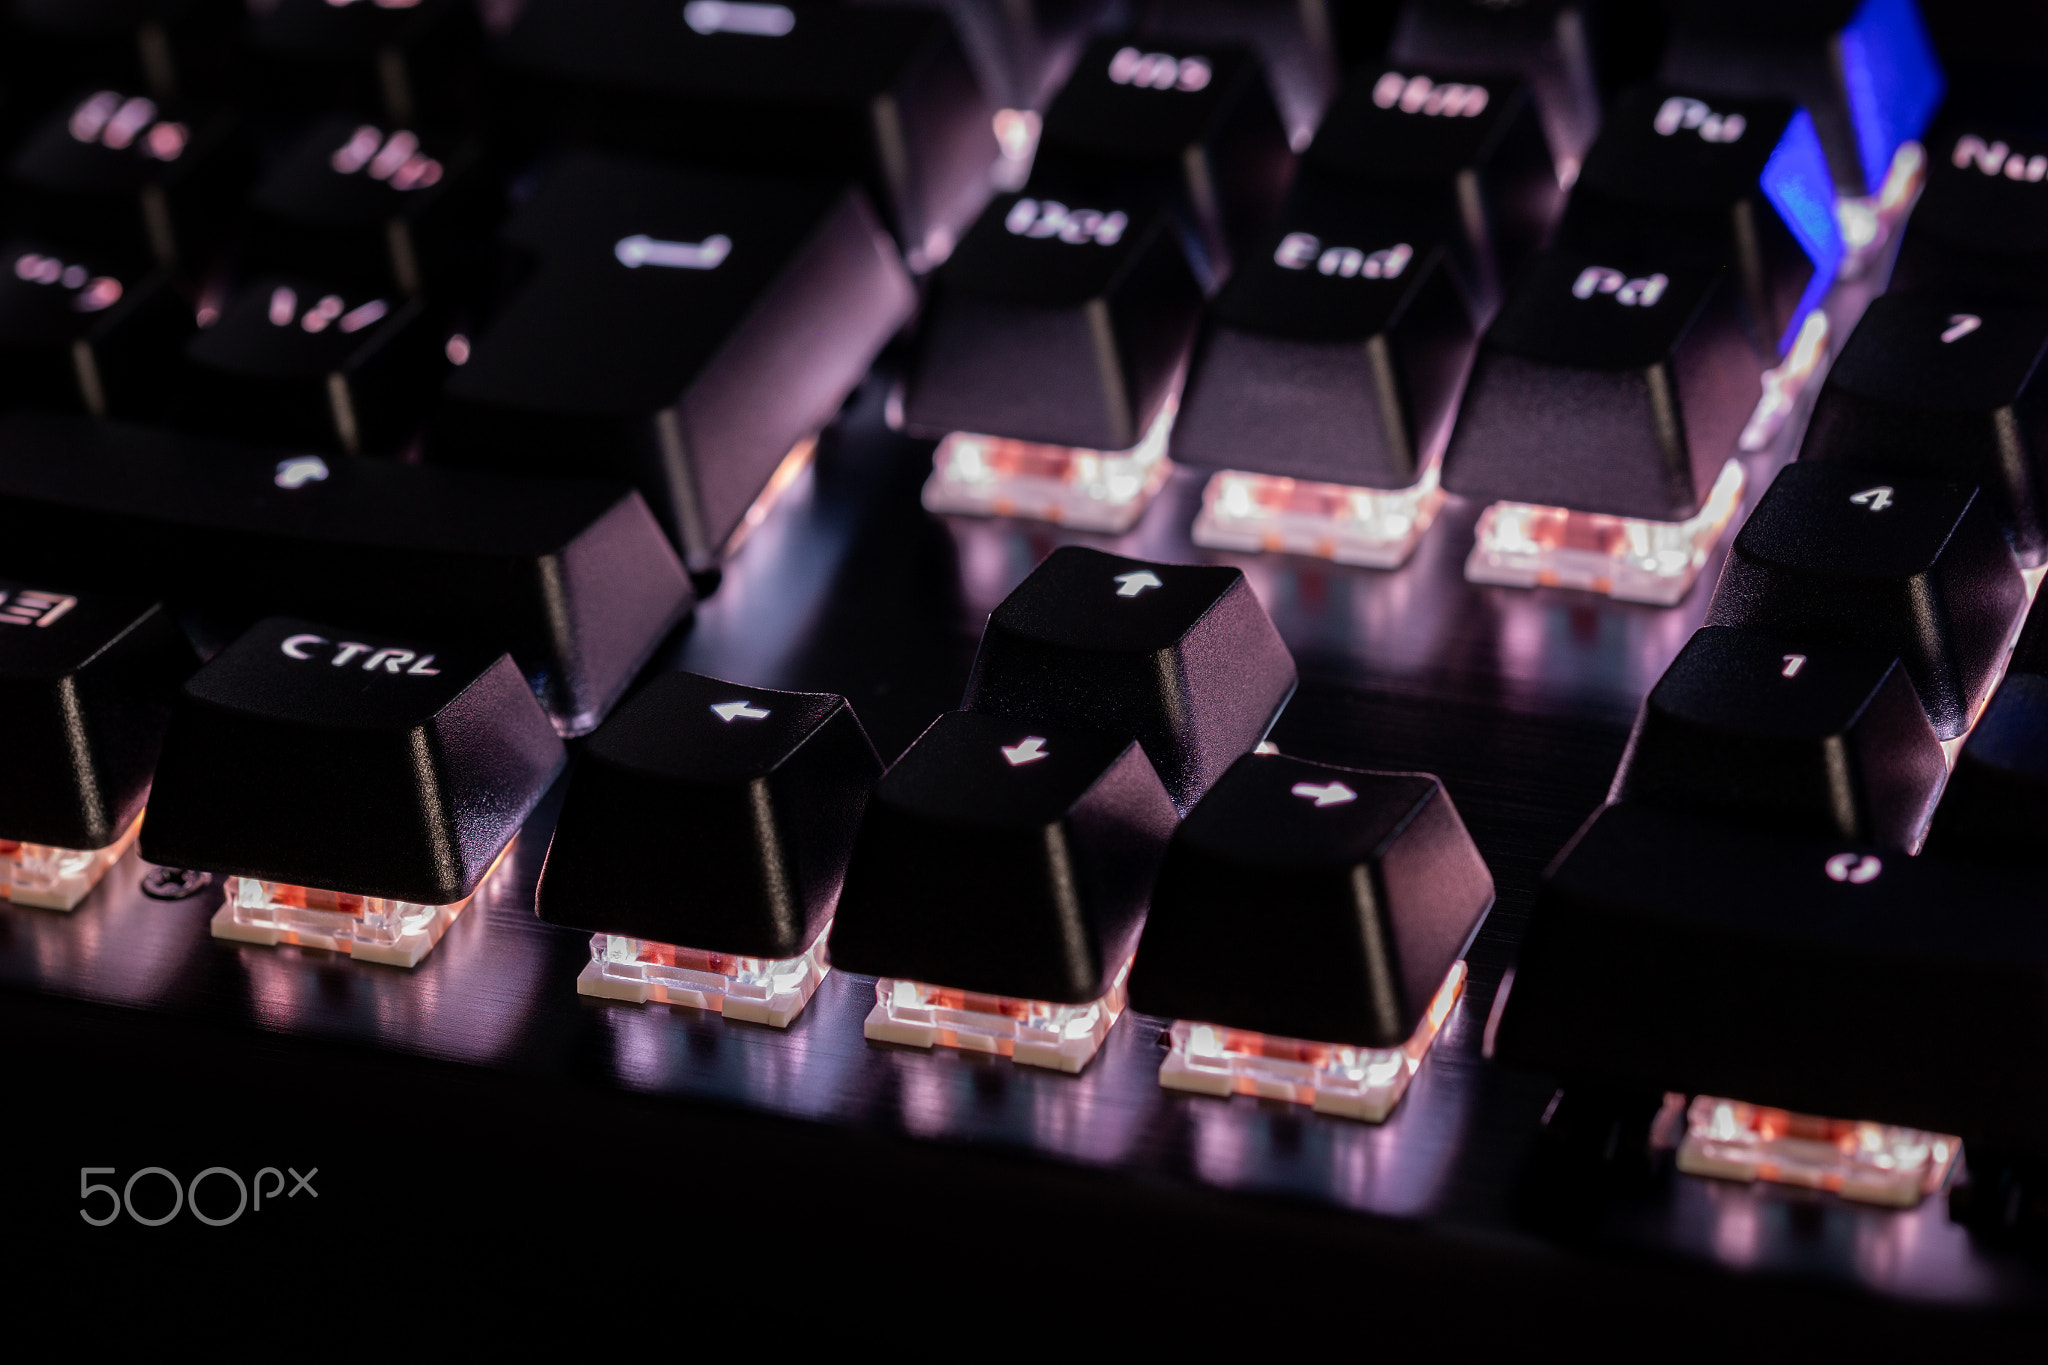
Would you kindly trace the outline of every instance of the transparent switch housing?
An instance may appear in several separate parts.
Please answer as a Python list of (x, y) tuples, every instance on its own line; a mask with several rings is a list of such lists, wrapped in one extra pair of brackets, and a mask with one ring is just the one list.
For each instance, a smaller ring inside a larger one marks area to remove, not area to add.
[(876, 982), (877, 1003), (864, 1021), (864, 1035), (872, 1040), (925, 1048), (943, 1046), (1010, 1057), (1016, 1063), (1078, 1074), (1094, 1056), (1126, 1006), (1130, 959), (1125, 959), (1104, 996), (1088, 1004), (1070, 1005), (982, 994), (901, 979), (881, 978)]
[(1390, 570), (1404, 564), (1432, 523), (1442, 503), (1438, 463), (1432, 462), (1415, 484), (1403, 489), (1373, 489), (1228, 470), (1220, 471), (1209, 479), (1191, 535), (1203, 547), (1248, 552), (1275, 552), (1317, 557), (1340, 563)]
[(923, 506), (932, 513), (1014, 517), (1044, 521), (1084, 531), (1119, 533), (1131, 529), (1164, 485), (1173, 468), (1166, 452), (1178, 401), (1170, 398), (1140, 443), (1128, 450), (1109, 452), (958, 432), (941, 439), (934, 455), (934, 469), (922, 492)]
[(1814, 1117), (1702, 1094), (1687, 1107), (1685, 1135), (1678, 1148), (1677, 1168), (1689, 1174), (1749, 1182), (1761, 1180), (1828, 1191), (1850, 1200), (1902, 1208), (1911, 1206), (1941, 1187), (1962, 1151), (1958, 1137), (1875, 1123)]
[(826, 950), (829, 922), (803, 954), (787, 959), (770, 959), (711, 952), (625, 936), (600, 933), (591, 938), (591, 959), (577, 978), (579, 994), (637, 1003), (653, 1002), (721, 1012), (726, 1017), (785, 1029), (805, 1007), (830, 969)]
[(1689, 592), (1741, 501), (1745, 475), (1741, 463), (1730, 458), (1697, 513), (1687, 520), (1667, 523), (1554, 507), (1505, 502), (1492, 503), (1480, 516), (1464, 575), (1471, 582), (1516, 587), (1562, 587), (1594, 592), (1619, 600), (1673, 606)]
[(1159, 1071), (1160, 1086), (1224, 1098), (1237, 1093), (1306, 1105), (1318, 1112), (1370, 1122), (1384, 1121), (1398, 1104), (1462, 992), (1468, 974), (1465, 962), (1455, 962), (1410, 1039), (1399, 1047), (1380, 1049), (1300, 1040), (1182, 1020), (1171, 1024), (1169, 1052)]
[(225, 884), (225, 901), (212, 920), (213, 937), (266, 946), (292, 944), (343, 952), (358, 959), (409, 968), (416, 966), (436, 946), (452, 923), (476, 900), (503, 864), (503, 851), (470, 896), (449, 905), (430, 905), (287, 884), (248, 877), (230, 877)]
[(137, 840), (143, 816), (139, 814), (122, 835), (111, 844), (96, 850), (77, 850), (10, 840), (0, 840), (0, 894), (15, 904), (67, 912), (74, 910)]

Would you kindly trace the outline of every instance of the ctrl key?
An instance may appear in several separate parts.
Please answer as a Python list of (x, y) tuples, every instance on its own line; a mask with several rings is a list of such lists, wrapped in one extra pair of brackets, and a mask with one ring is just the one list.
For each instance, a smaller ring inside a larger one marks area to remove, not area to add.
[(63, 911), (75, 909), (136, 840), (173, 699), (198, 660), (162, 605), (110, 595), (76, 595), (22, 582), (0, 580), (0, 709), (8, 719), (0, 732), (0, 846), (0, 895), (17, 904)]
[(863, 1029), (870, 1040), (930, 1048), (937, 1045), (1008, 1056), (1018, 1063), (1078, 1073), (1094, 1055), (1124, 1008), (1127, 977), (1155, 871), (1176, 819), (1174, 805), (1136, 741), (1079, 728), (1036, 726), (980, 713), (954, 712), (941, 716), (883, 776), (862, 818), (829, 944), (835, 968), (877, 976), (877, 1002)]
[(470, 901), (566, 761), (564, 747), (509, 655), (453, 644), (434, 644), (274, 617), (252, 628), (188, 680), (172, 712), (141, 852), (153, 862), (227, 875), (227, 900), (213, 920), (213, 936), (266, 945), (292, 943), (347, 952), (356, 958), (415, 967)]
[(1396, 1106), (1461, 993), (1467, 972), (1462, 955), (1494, 899), (1493, 879), (1441, 782), (1426, 774), (1357, 771), (1285, 757), (1251, 754), (1234, 763), (1178, 828), (1165, 856), (1130, 986), (1135, 1009), (1175, 1020), (1159, 1080), (1167, 1088), (1226, 1097), (1235, 1093), (1306, 1104), (1321, 1112), (1378, 1122)]

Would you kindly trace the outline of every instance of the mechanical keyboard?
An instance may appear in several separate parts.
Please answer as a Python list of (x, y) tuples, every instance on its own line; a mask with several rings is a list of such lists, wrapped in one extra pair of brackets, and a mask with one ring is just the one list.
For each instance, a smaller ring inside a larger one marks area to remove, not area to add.
[(2048, 1339), (2048, 893), (2048, 608), (2032, 609), (2048, 548), (2048, 19), (1977, 0), (7, 0), (0, 32), (0, 972), (22, 1304), (175, 1304), (300, 1334), (316, 1313), (395, 1344), (458, 1332), (770, 1351), (888, 1313), (936, 1341), (1012, 1338), (1065, 1351), (1241, 1332), (1316, 1348), (1524, 1349), (1550, 1332), (1594, 1352), (2022, 1349)]

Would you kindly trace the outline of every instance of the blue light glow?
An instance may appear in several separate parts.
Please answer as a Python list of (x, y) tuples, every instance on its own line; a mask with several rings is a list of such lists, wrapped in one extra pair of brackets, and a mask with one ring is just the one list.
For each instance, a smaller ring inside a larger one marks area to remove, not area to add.
[(1946, 82), (1914, 0), (1866, 0), (1840, 38), (1842, 69), (1867, 193), (1878, 192), (1897, 146), (1920, 135), (1940, 104)]
[(1814, 265), (1814, 273), (1777, 347), (1780, 357), (1788, 351), (1806, 317), (1828, 292), (1846, 252), (1834, 209), (1834, 185), (1812, 117), (1804, 108), (1797, 111), (1766, 163), (1760, 185)]

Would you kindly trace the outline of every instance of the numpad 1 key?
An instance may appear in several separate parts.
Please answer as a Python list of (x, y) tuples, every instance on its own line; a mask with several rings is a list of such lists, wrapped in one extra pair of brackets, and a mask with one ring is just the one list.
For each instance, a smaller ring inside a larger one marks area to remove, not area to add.
[(1804, 322), (1831, 288), (1845, 252), (1835, 215), (1833, 183), (1811, 115), (1787, 101), (1702, 98), (1681, 87), (1656, 85), (1634, 88), (1615, 102), (1573, 188), (1559, 232), (1560, 240), (1587, 251), (1672, 251), (1731, 270), (1761, 345), (1772, 360), (1788, 351)]
[(85, 88), (59, 104), (18, 146), (7, 166), (8, 217), (19, 229), (49, 238), (188, 267), (198, 264), (228, 226), (252, 167), (242, 129), (231, 113), (188, 112), (130, 89)]
[(1323, 120), (1302, 162), (1302, 182), (1330, 181), (1330, 194), (1381, 210), (1403, 212), (1419, 224), (1413, 230), (1454, 245), (1462, 273), (1488, 306), (1498, 298), (1502, 284), (1542, 243), (1563, 200), (1552, 158), (1524, 81), (1507, 74), (1430, 65), (1378, 63), (1354, 70)]
[(74, 909), (134, 840), (174, 698), (198, 660), (165, 606), (130, 594), (56, 590), (49, 585), (0, 580), (0, 704), (10, 721), (0, 732), (0, 761), (10, 778), (0, 789), (0, 894), (15, 903), (64, 910)]
[(1928, 136), (1927, 182), (1902, 241), (1894, 277), (1894, 288), (1940, 290), (1961, 301), (1993, 304), (2003, 301), (2048, 305), (2048, 167), (2048, 132), (1959, 115), (1944, 118)]
[(1204, 274), (1219, 279), (1228, 273), (1233, 254), (1271, 216), (1292, 177), (1294, 158), (1257, 55), (1246, 45), (1205, 43), (1166, 51), (1134, 35), (1100, 38), (1085, 48), (1071, 76), (1045, 114), (1035, 169), (1082, 194), (1156, 193), (1171, 201), (1201, 243)]
[(420, 429), (448, 366), (438, 320), (424, 301), (298, 273), (259, 275), (226, 300), (217, 319), (186, 342), (174, 417), (185, 429), (347, 454), (397, 454)]
[(1175, 831), (1161, 867), (1130, 982), (1133, 1007), (1175, 1021), (1160, 1083), (1171, 1088), (1221, 1095), (1247, 1093), (1308, 1103), (1318, 1110), (1378, 1121), (1394, 1108), (1463, 987), (1465, 952), (1494, 898), (1493, 879), (1442, 784), (1431, 775), (1366, 771), (1256, 753), (1237, 760)]
[(1902, 664), (1883, 650), (1816, 643), (1711, 626), (1695, 633), (1645, 699), (1613, 786), (1612, 799), (1646, 801), (1741, 822), (1906, 850), (1916, 845), (1947, 771), (1942, 749)]
[(968, 681), (963, 708), (1026, 723), (1090, 728), (1141, 742), (1178, 808), (1185, 811), (1237, 758), (1260, 743), (1296, 688), (1295, 662), (1241, 570), (1219, 565), (1164, 564), (1124, 558), (1083, 546), (1055, 549), (991, 614)]
[(214, 921), (215, 936), (260, 943), (306, 943), (409, 967), (425, 957), (495, 865), (567, 761), (563, 745), (510, 656), (463, 644), (409, 639), (289, 618), (270, 618), (253, 627), (187, 681), (171, 714), (142, 841), (144, 856), (161, 864), (227, 875), (227, 901)]
[(25, 411), (0, 418), (0, 513), (10, 566), (57, 582), (129, 592), (143, 582), (228, 636), (265, 614), (293, 612), (441, 639), (479, 640), (509, 651), (563, 734), (593, 729), (696, 599), (681, 565), (638, 495), (622, 484), (586, 479), (544, 479), (434, 468), (387, 459), (323, 456)]
[(160, 267), (128, 265), (99, 250), (77, 250), (18, 236), (0, 248), (0, 393), (10, 406), (44, 407), (139, 420), (161, 415), (169, 405), (180, 369), (180, 349), (194, 329), (193, 313)]
[(758, 172), (820, 174), (862, 182), (904, 249), (922, 260), (938, 260), (987, 195), (987, 176), (998, 154), (991, 113), (944, 15), (916, 9), (821, 4), (673, 3), (669, 0), (533, 0), (498, 49), (498, 115), (508, 129), (534, 142), (571, 138), (652, 153), (687, 164)]
[(474, 142), (339, 114), (318, 120), (267, 172), (250, 197), (250, 238), (242, 253), (245, 264), (311, 272), (412, 295), (428, 290), (439, 296), (478, 284), (478, 238), (486, 233), (497, 192), (487, 185), (481, 148)]
[(2042, 374), (2042, 358), (2048, 355), (2048, 310), (1973, 300), (1949, 288), (1890, 293), (1872, 301), (1831, 367), (1804, 437), (1799, 457), (1865, 472), (1875, 479), (1895, 475), (1939, 478), (1981, 485), (2023, 565), (2038, 565), (2048, 553), (2048, 506), (2044, 506), (2043, 467), (2048, 458), (2048, 374)]
[(1861, 470), (1801, 461), (1782, 469), (1736, 537), (1707, 613), (1707, 622), (1785, 638), (1880, 649), (1899, 656), (1939, 737), (1950, 739), (1966, 730), (1996, 679), (2026, 603), (2026, 588), (1987, 497), (1974, 485), (1907, 477), (1878, 483)]
[(1076, 1072), (1086, 1065), (1123, 1009), (1126, 978), (1158, 862), (1177, 818), (1174, 807), (1141, 747), (1129, 737), (1078, 727), (1026, 723), (1001, 716), (955, 711), (941, 716), (881, 778), (863, 816), (828, 944), (835, 967), (877, 977), (878, 1002), (865, 1027), (870, 1039), (928, 1047), (938, 1044), (1009, 1055), (1019, 1062)]
[(745, 532), (749, 510), (783, 465), (828, 422), (914, 306), (911, 280), (861, 190), (847, 184), (726, 177), (603, 153), (577, 152), (558, 159), (505, 229), (508, 246), (536, 264), (450, 380), (426, 447), (429, 461), (538, 473), (604, 475), (636, 483), (693, 570), (712, 569)]
[(856, 829), (882, 766), (849, 703), (837, 696), (753, 688), (691, 674), (671, 673), (653, 679), (590, 738), (572, 776), (536, 895), (541, 919), (593, 932), (591, 961), (577, 982), (580, 993), (608, 998), (692, 1005), (784, 1027), (806, 1004), (827, 968), (822, 937), (832, 918)]

